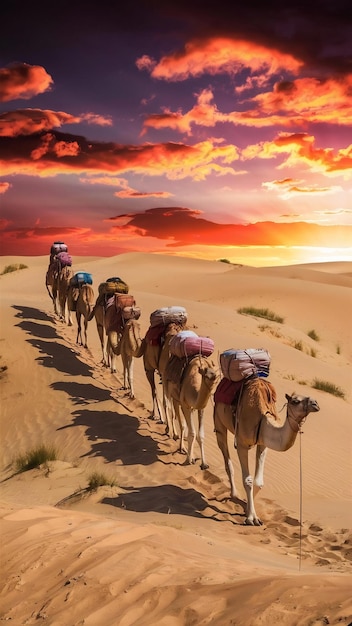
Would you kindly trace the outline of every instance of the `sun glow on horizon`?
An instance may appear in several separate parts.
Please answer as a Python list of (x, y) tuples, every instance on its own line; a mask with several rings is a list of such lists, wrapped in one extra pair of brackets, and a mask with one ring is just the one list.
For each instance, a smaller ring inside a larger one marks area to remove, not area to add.
[(294, 246), (290, 247), (286, 246), (248, 246), (218, 247), (214, 246), (212, 250), (193, 247), (187, 250), (183, 249), (177, 251), (161, 250), (154, 252), (157, 254), (204, 260), (217, 260), (225, 259), (232, 264), (239, 264), (257, 267), (283, 266), (315, 263), (338, 262), (352, 262), (352, 247), (348, 248), (337, 248)]

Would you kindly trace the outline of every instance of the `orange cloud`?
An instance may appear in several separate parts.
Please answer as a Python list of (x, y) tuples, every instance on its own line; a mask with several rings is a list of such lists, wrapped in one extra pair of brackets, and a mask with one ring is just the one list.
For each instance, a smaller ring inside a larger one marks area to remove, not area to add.
[[(181, 111), (173, 112), (166, 107), (161, 114), (149, 115), (144, 121), (142, 135), (149, 126), (157, 129), (169, 128), (191, 135), (191, 124), (207, 127), (213, 127), (219, 123), (227, 122), (232, 124), (260, 128), (278, 125), (288, 127), (301, 126), (308, 123), (326, 123), (335, 124), (338, 116), (338, 123), (342, 125), (350, 125), (352, 117), (352, 100), (350, 94), (352, 90), (352, 74), (341, 78), (320, 80), (309, 78), (277, 82), (274, 86), (273, 91), (260, 94), (241, 103), (246, 103), (247, 108), (243, 111), (233, 111), (229, 113), (222, 113), (212, 101), (214, 97), (211, 89), (204, 89), (197, 97), (197, 104), (185, 114)], [(251, 83), (248, 87), (253, 87), (253, 78)]]
[(39, 66), (34, 66), (23, 63), (16, 63), (0, 69), (0, 102), (6, 102), (17, 99), (22, 99), (27, 100), (32, 98), (32, 97), (50, 90), (53, 80), (43, 67)]
[(277, 157), (279, 155), (288, 155), (278, 167), (278, 169), (303, 165), (312, 171), (324, 173), (326, 175), (331, 176), (342, 175), (347, 179), (352, 177), (352, 144), (348, 146), (344, 149), (340, 149), (335, 152), (330, 148), (323, 149), (314, 147), (315, 139), (314, 137), (305, 133), (297, 133), (291, 134), (281, 132), (273, 142), (264, 142), (249, 146), (242, 151), (242, 158), (247, 159), (258, 158), (269, 159)]
[(234, 174), (238, 173), (229, 165), (239, 159), (238, 149), (233, 145), (222, 145), (222, 140), (213, 139), (198, 143), (192, 146), (180, 143), (146, 144), (135, 146), (127, 146), (111, 143), (88, 142), (82, 137), (54, 131), (40, 136), (34, 135), (28, 138), (19, 136), (14, 143), (4, 138), (0, 144), (0, 168), (3, 175), (18, 174), (45, 177), (60, 174), (122, 174), (131, 171), (151, 176), (165, 176), (171, 180), (179, 180), (189, 177), (197, 181), (203, 181), (211, 172), (217, 175)]
[(262, 186), (270, 191), (273, 190), (277, 191), (280, 198), (287, 199), (294, 196), (305, 194), (323, 195), (332, 194), (343, 190), (338, 186), (325, 186), (323, 187), (315, 185), (303, 185), (301, 181), (288, 178), (281, 180), (262, 183)]
[(129, 188), (115, 193), (113, 194), (117, 197), (128, 199), (129, 198), (135, 199), (133, 198), (147, 198), (151, 197), (166, 198), (170, 197), (174, 194), (167, 192), (162, 191), (158, 192), (143, 192), (137, 191), (131, 188)]
[(0, 194), (4, 194), (5, 193), (9, 190), (12, 185), (10, 183), (6, 182), (0, 182)]
[(207, 73), (213, 75), (226, 73), (233, 75), (248, 67), (250, 71), (270, 76), (281, 70), (297, 73), (302, 63), (291, 55), (282, 53), (274, 48), (266, 47), (246, 40), (217, 37), (219, 38), (198, 39), (188, 42), (182, 51), (178, 51), (172, 54), (165, 56), (158, 62), (146, 55), (138, 59), (136, 63), (139, 70), (148, 70), (153, 78), (174, 81), (180, 81)]
[(153, 114), (147, 117), (144, 121), (142, 135), (145, 133), (147, 127), (152, 127), (157, 129), (166, 128), (170, 128), (189, 135), (191, 134), (191, 125), (194, 124), (206, 127), (214, 127), (217, 123), (222, 122), (231, 121), (229, 115), (221, 113), (213, 103), (212, 105), (213, 95), (211, 89), (205, 89), (197, 96), (197, 104), (189, 111), (185, 115), (180, 112), (174, 113), (165, 107), (162, 114)]
[(114, 196), (122, 198), (141, 198), (156, 197), (167, 198), (172, 196), (173, 194), (166, 192), (162, 191), (158, 192), (141, 192), (134, 189), (130, 187), (127, 180), (123, 178), (105, 176), (98, 177), (80, 178), (80, 182), (81, 182), (93, 185), (97, 184), (121, 187), (121, 191), (114, 192)]
[(287, 116), (289, 120), (294, 119), (295, 123), (309, 122), (314, 123), (330, 123), (350, 126), (352, 117), (352, 102), (351, 98), (352, 84), (352, 74), (336, 79), (332, 78), (321, 80), (313, 78), (303, 78), (292, 81), (282, 81), (275, 84), (272, 92), (259, 94), (250, 101), (258, 105), (256, 110), (247, 111), (241, 115), (242, 123), (247, 123), (254, 126), (256, 120), (260, 126), (265, 121), (272, 119), (277, 124), (277, 114), (283, 117)]
[(76, 116), (60, 111), (57, 112), (49, 110), (31, 109), (23, 109), (0, 114), (0, 136), (6, 137), (14, 137), (20, 135), (28, 135), (42, 131), (58, 128), (65, 124), (78, 124), (84, 122), (104, 126), (113, 124), (110, 118), (106, 118), (90, 113), (83, 114)]

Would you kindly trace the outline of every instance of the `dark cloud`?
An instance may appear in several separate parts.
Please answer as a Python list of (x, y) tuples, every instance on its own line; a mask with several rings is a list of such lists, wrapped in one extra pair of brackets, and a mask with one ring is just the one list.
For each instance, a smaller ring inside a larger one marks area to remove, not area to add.
[(283, 51), (292, 53), (303, 59), (306, 64), (320, 69), (346, 73), (352, 71), (352, 35), (351, 4), (345, 0), (314, 0), (310, 2), (271, 0), (267, 2), (236, 2), (205, 0), (140, 0), (136, 3), (115, 3), (105, 0), (99, 2), (75, 3), (63, 0), (56, 6), (43, 1), (34, 1), (30, 3), (7, 2), (2, 9), (2, 43), (5, 50), (7, 42), (24, 49), (30, 32), (31, 46), (39, 50), (42, 45), (53, 47), (74, 40), (78, 41), (83, 37), (94, 41), (98, 33), (102, 38), (113, 33), (146, 39), (163, 44), (165, 51), (170, 50), (175, 42), (197, 37), (206, 37), (210, 35), (223, 35), (237, 37), (247, 37), (268, 46), (275, 46)]
[(350, 240), (352, 232), (352, 227), (324, 226), (300, 222), (294, 223), (284, 223), (262, 222), (247, 225), (239, 224), (220, 224), (200, 217), (198, 211), (182, 207), (166, 207), (162, 208), (153, 208), (141, 213), (120, 214), (109, 219), (120, 223), (114, 227), (114, 231), (125, 230), (147, 237), (153, 237), (169, 241), (169, 246), (201, 245), (224, 246), (234, 245), (238, 246), (261, 245), (289, 245), (329, 246), (332, 238), (337, 238), (347, 246)]

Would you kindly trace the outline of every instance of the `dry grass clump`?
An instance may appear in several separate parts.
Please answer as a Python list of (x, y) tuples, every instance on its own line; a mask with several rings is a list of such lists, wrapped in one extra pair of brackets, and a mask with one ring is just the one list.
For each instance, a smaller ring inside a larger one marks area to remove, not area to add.
[(109, 478), (103, 473), (95, 471), (88, 478), (88, 491), (95, 491), (101, 486), (108, 486), (112, 487), (117, 486), (117, 481), (113, 478)]
[(4, 270), (2, 271), (0, 275), (3, 275), (9, 273), (14, 272), (21, 269), (25, 269), (29, 267), (28, 266), (24, 264), (20, 263), (18, 264), (12, 264), (5, 266)]
[(24, 454), (18, 456), (15, 460), (15, 466), (18, 472), (22, 472), (37, 468), (44, 464), (48, 463), (46, 462), (57, 460), (57, 449), (53, 446), (47, 446), (43, 444), (28, 451)]
[(345, 394), (343, 390), (336, 385), (327, 381), (320, 380), (318, 379), (314, 379), (312, 386), (313, 388), (321, 390), (336, 396), (344, 399), (345, 398)]
[(307, 334), (310, 338), (316, 341), (319, 341), (320, 339), (319, 335), (318, 335), (314, 329), (311, 329)]
[(236, 310), (240, 314), (251, 315), (256, 317), (260, 317), (272, 321), (280, 323), (284, 323), (284, 318), (276, 314), (270, 310), (266, 308), (244, 307), (242, 307)]

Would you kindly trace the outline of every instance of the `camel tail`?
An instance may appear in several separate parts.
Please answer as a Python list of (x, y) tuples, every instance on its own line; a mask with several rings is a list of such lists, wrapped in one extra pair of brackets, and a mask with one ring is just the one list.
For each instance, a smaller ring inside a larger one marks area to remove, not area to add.
[(49, 295), (52, 301), (54, 300), (52, 293), (50, 292), (48, 284), (46, 282), (46, 287)]

